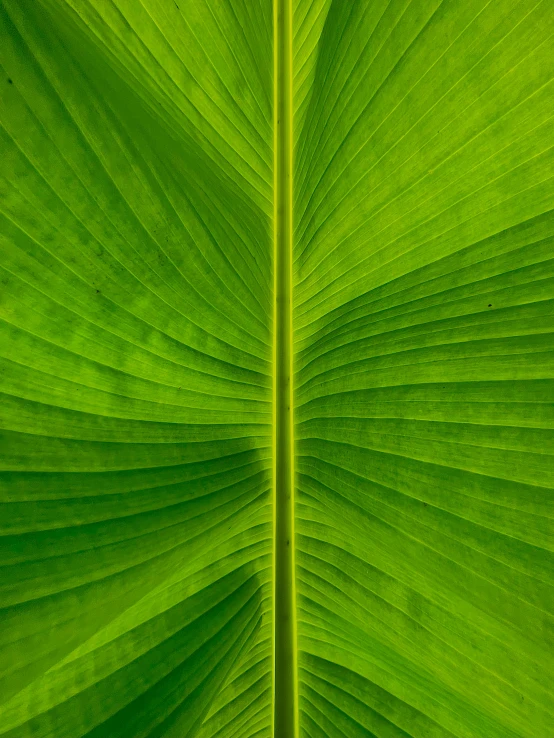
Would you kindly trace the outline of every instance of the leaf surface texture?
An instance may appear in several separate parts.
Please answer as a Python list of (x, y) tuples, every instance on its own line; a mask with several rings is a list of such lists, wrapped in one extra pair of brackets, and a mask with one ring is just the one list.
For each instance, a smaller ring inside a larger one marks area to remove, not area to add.
[[(274, 447), (274, 6), (267, 0), (1, 0), (0, 13), (0, 734), (4, 738), (269, 738), (273, 735)], [(293, 162), (292, 326), (299, 738), (547, 738), (554, 724), (553, 521), (553, 140), (554, 14), (547, 0), (292, 0)]]

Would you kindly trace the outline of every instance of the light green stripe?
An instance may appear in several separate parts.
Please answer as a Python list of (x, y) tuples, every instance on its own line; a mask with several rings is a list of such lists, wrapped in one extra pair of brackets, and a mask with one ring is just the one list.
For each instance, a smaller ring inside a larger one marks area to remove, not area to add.
[(292, 197), (292, 10), (290, 0), (276, 0), (275, 18), (275, 216), (275, 505), (275, 669), (274, 734), (276, 738), (291, 738), (297, 734), (295, 587), (294, 582), (294, 515), (292, 405), (292, 334), (291, 315)]

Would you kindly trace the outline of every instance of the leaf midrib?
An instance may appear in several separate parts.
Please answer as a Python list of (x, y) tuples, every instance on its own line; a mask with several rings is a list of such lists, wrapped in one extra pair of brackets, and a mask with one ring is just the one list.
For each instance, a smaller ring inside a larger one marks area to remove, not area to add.
[(274, 738), (294, 738), (298, 735), (297, 724), (297, 669), (294, 546), (294, 453), (292, 373), (292, 96), (292, 0), (274, 0), (274, 273), (274, 520)]

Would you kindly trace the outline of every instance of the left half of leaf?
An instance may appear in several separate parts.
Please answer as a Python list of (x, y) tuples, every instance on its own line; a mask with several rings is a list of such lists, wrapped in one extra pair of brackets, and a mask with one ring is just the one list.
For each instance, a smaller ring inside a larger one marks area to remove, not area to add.
[(0, 201), (0, 436), (0, 567), (0, 733), (4, 738), (138, 736), (264, 736), (271, 727), (271, 650), (272, 494), (271, 490), (272, 140), (272, 10), (267, 0), (223, 4), (212, 0), (188, 0), (185, 14), (173, 0), (142, 4), (133, 0), (5, 0), (0, 3)]

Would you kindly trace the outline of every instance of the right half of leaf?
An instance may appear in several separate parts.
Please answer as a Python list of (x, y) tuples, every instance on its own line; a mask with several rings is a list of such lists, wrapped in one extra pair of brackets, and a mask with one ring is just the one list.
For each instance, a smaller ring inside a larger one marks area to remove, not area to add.
[(550, 3), (533, 0), (380, 0), (297, 0), (295, 7), (296, 130), (294, 295), (298, 632), (301, 735), (313, 738), (371, 736), (502, 738), (549, 736), (554, 726), (553, 666), (553, 388), (552, 345), (554, 219), (553, 142), (554, 15)]

